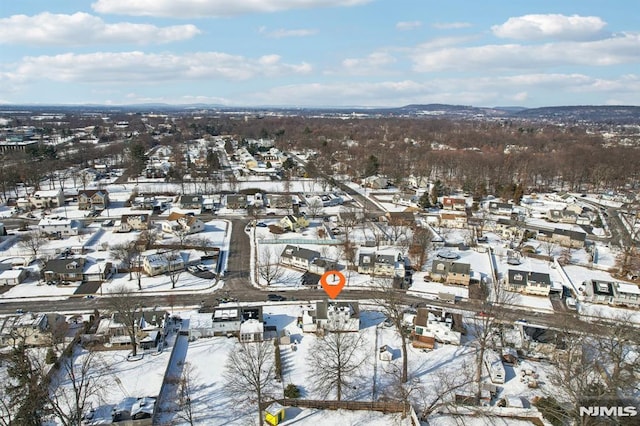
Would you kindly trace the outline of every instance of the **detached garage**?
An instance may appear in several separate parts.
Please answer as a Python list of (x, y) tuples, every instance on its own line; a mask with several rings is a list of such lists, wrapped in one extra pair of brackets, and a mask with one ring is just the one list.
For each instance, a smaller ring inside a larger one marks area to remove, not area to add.
[(16, 285), (24, 281), (27, 276), (27, 271), (24, 269), (11, 269), (9, 270), (5, 270), (0, 273), (0, 285), (4, 286), (5, 285)]

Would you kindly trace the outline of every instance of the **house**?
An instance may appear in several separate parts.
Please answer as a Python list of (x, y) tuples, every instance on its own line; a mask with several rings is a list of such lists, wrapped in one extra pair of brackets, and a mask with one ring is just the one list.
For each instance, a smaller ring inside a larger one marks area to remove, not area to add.
[(386, 177), (374, 175), (375, 176), (368, 176), (362, 180), (362, 186), (374, 189), (383, 189), (388, 187), (389, 183)]
[(59, 218), (45, 218), (40, 220), (37, 226), (40, 231), (41, 232), (47, 235), (55, 235), (59, 237), (78, 235), (83, 224), (78, 220)]
[(594, 303), (633, 306), (640, 306), (640, 287), (636, 284), (621, 282), (598, 280), (593, 279), (583, 282), (582, 290), (587, 301)]
[(523, 232), (524, 232), (522, 228), (515, 220), (503, 218), (498, 218), (495, 224), (495, 231), (500, 234), (502, 238), (507, 239), (512, 239), (516, 240), (522, 238)]
[(214, 309), (213, 313), (202, 313), (192, 314), (189, 321), (189, 337), (196, 338), (218, 336), (236, 336), (240, 337), (241, 327), (242, 323), (249, 320), (263, 321), (262, 310), (261, 306), (219, 306)]
[(573, 224), (577, 223), (578, 218), (578, 214), (574, 211), (567, 209), (560, 210), (550, 209), (548, 214), (547, 219), (552, 222), (557, 222)]
[(390, 226), (404, 226), (413, 228), (416, 224), (414, 212), (410, 211), (402, 211), (400, 212), (387, 212), (385, 215), (385, 219)]
[(248, 203), (246, 195), (242, 194), (228, 194), (226, 201), (226, 205), (228, 209), (243, 209), (247, 207)]
[(339, 266), (337, 262), (329, 259), (317, 257), (312, 259), (308, 267), (308, 271), (313, 274), (319, 275), (321, 276), (328, 271), (337, 270)]
[(412, 334), (414, 338), (419, 337), (430, 337), (441, 343), (460, 345), (461, 333), (457, 331), (453, 330), (453, 316), (443, 311), (440, 315), (436, 315), (425, 308), (419, 308), (414, 319)]
[(181, 270), (185, 269), (185, 263), (183, 258), (180, 253), (172, 252), (168, 252), (164, 253), (156, 253), (143, 256), (142, 264), (143, 270), (148, 276), (154, 276), (169, 272)]
[(302, 328), (303, 332), (316, 332), (322, 330), (334, 330), (342, 332), (358, 332), (360, 327), (359, 306), (358, 302), (330, 302), (325, 300), (316, 302), (315, 307), (311, 305), (304, 307), (298, 319), (298, 323)]
[(88, 282), (102, 282), (108, 279), (115, 271), (113, 264), (105, 259), (100, 258), (96, 258), (92, 256), (86, 256), (83, 271), (83, 281)]
[(501, 215), (511, 215), (513, 208), (512, 204), (496, 201), (490, 201), (488, 204), (488, 209), (491, 213)]
[(443, 281), (448, 284), (461, 285), (469, 286), (471, 276), (471, 271), (470, 264), (466, 263), (449, 261), (450, 260), (434, 259), (433, 261), (430, 275), (433, 280), (438, 281)]
[(637, 307), (640, 306), (640, 287), (636, 284), (620, 282), (616, 282), (614, 285), (615, 303), (619, 305), (629, 305)]
[(555, 228), (553, 231), (539, 230), (536, 238), (541, 241), (548, 241), (556, 243), (564, 247), (576, 248), (580, 248), (584, 247), (586, 239), (586, 233), (579, 231), (568, 230), (566, 229)]
[(64, 205), (64, 197), (62, 189), (56, 190), (41, 190), (37, 191), (29, 197), (29, 201), (34, 208), (41, 209), (47, 208), (60, 207)]
[(203, 202), (203, 195), (182, 195), (179, 200), (179, 204), (180, 208), (185, 209), (201, 209)]
[(443, 197), (442, 201), (443, 209), (447, 210), (466, 211), (466, 200), (463, 198)]
[(450, 213), (441, 212), (439, 215), (439, 223), (441, 227), (447, 228), (451, 228), (462, 229), (467, 227), (467, 214), (454, 213), (448, 212)]
[(264, 207), (273, 208), (291, 208), (293, 203), (292, 202), (292, 196), (284, 194), (280, 195), (272, 194), (263, 196), (263, 203)]
[(81, 210), (103, 210), (109, 206), (109, 195), (107, 190), (101, 189), (94, 190), (78, 190), (78, 208)]
[(240, 324), (239, 337), (240, 342), (259, 342), (264, 340), (264, 323), (257, 319), (248, 319)]
[(83, 274), (85, 262), (85, 258), (68, 258), (66, 259), (55, 259), (47, 261), (42, 270), (43, 276), (46, 281), (73, 282), (83, 281)]
[(304, 215), (287, 215), (280, 220), (280, 224), (284, 229), (289, 230), (295, 232), (302, 228), (305, 228), (309, 226), (309, 222)]
[(303, 248), (298, 247), (300, 246), (287, 245), (280, 256), (280, 262), (284, 265), (305, 270), (309, 270), (311, 264), (314, 259), (320, 258), (320, 253), (316, 251)]
[(517, 292), (534, 295), (547, 296), (549, 295), (551, 287), (551, 280), (549, 274), (545, 273), (509, 269), (508, 271), (506, 285), (507, 290)]
[(25, 280), (28, 275), (28, 271), (25, 269), (9, 269), (0, 272), (0, 286), (15, 285), (19, 284)]
[(167, 217), (167, 221), (162, 223), (162, 228), (163, 232), (175, 234), (191, 234), (203, 231), (204, 229), (204, 223), (198, 219), (195, 215), (173, 212)]
[(6, 317), (0, 320), (0, 346), (14, 345), (16, 341), (24, 339), (24, 343), (28, 346), (50, 346), (53, 338), (52, 331), (57, 330), (62, 330), (66, 320), (64, 316), (59, 314), (49, 314), (28, 312), (23, 314)]
[(122, 232), (129, 232), (133, 230), (138, 231), (149, 230), (151, 222), (150, 219), (151, 215), (144, 213), (140, 214), (122, 215), (119, 227), (113, 231)]
[(400, 255), (396, 256), (392, 255), (373, 252), (360, 252), (358, 258), (358, 272), (360, 273), (383, 277), (404, 277), (405, 273), (405, 265), (404, 260)]
[[(167, 334), (167, 330), (169, 314), (167, 311), (154, 309), (137, 311), (133, 313), (133, 322), (135, 330), (136, 340), (138, 344), (145, 340), (145, 347), (152, 348), (152, 342)], [(102, 319), (99, 324), (96, 333), (102, 340), (107, 341), (113, 345), (125, 346), (130, 345), (131, 341), (127, 330), (127, 326), (120, 313), (115, 312), (109, 317)]]

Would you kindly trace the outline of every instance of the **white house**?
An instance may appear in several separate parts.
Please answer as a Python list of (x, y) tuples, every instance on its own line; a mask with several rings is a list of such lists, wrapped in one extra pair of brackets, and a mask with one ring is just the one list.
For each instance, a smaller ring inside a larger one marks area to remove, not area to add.
[(143, 258), (143, 269), (146, 274), (150, 276), (153, 276), (169, 272), (180, 270), (185, 268), (184, 258), (178, 253), (167, 252), (162, 254), (158, 253), (145, 255)]
[(40, 220), (37, 226), (39, 230), (43, 233), (48, 234), (56, 234), (61, 236), (65, 236), (78, 235), (80, 229), (82, 225), (80, 221), (69, 219), (49, 218), (45, 218)]
[(310, 305), (303, 308), (298, 321), (304, 332), (315, 332), (319, 330), (334, 330), (356, 332), (359, 330), (360, 323), (359, 314), (359, 306), (357, 302), (338, 302), (318, 301), (314, 307)]
[(166, 222), (161, 223), (163, 232), (175, 234), (191, 234), (203, 231), (204, 229), (204, 223), (192, 214), (185, 214), (174, 212), (172, 212), (168, 217)]
[(287, 245), (280, 256), (280, 262), (284, 265), (305, 270), (308, 270), (313, 260), (320, 257), (320, 253), (316, 251), (298, 247), (300, 246)]
[(258, 342), (264, 340), (264, 323), (258, 320), (253, 318), (245, 321), (240, 325), (239, 338), (241, 342)]
[(551, 282), (550, 275), (546, 273), (509, 269), (506, 282), (506, 288), (511, 291), (548, 297), (551, 289)]
[(29, 201), (32, 205), (34, 207), (39, 209), (44, 208), (60, 207), (60, 206), (64, 205), (64, 198), (62, 188), (57, 190), (41, 190), (37, 191), (29, 197)]

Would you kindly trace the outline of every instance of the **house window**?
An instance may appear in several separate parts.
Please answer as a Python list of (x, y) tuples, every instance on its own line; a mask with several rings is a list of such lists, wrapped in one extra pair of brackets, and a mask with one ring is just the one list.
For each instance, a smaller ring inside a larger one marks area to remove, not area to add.
[(421, 327), (416, 327), (415, 332), (416, 330), (416, 334), (422, 335), (423, 333), (423, 328)]

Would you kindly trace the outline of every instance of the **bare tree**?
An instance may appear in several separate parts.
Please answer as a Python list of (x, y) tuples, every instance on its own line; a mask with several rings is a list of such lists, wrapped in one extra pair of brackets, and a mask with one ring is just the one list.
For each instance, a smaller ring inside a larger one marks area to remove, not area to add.
[(128, 269), (129, 273), (129, 280), (133, 280), (132, 273), (138, 257), (139, 251), (135, 244), (131, 243), (123, 243), (121, 244), (117, 244), (112, 246), (110, 251), (114, 259), (120, 262)]
[(22, 235), (20, 240), (19, 245), (22, 249), (29, 251), (31, 255), (36, 259), (43, 245), (47, 242), (47, 238), (42, 232), (38, 231), (34, 231), (27, 234)]
[(317, 340), (314, 344), (310, 354), (309, 364), (311, 373), (309, 377), (313, 387), (325, 398), (333, 393), (338, 401), (342, 400), (345, 393), (359, 373), (360, 368), (366, 359), (362, 354), (361, 348), (364, 343), (364, 334), (344, 332), (338, 328), (326, 329), (326, 334)]
[(395, 330), (401, 339), (402, 366), (401, 370), (400, 381), (402, 384), (407, 383), (408, 379), (407, 340), (403, 318), (407, 307), (402, 300), (402, 295), (394, 289), (390, 279), (376, 278), (378, 295), (375, 300), (388, 320), (392, 322)]
[(105, 379), (110, 373), (107, 365), (99, 354), (91, 350), (76, 351), (73, 356), (60, 359), (58, 372), (52, 376), (48, 394), (47, 403), (57, 421), (64, 426), (79, 426), (89, 404), (89, 400), (94, 398), (101, 399), (106, 388)]
[(455, 395), (457, 391), (466, 391), (474, 382), (473, 367), (463, 362), (453, 375), (450, 370), (440, 369), (435, 372), (435, 378), (430, 382), (434, 385), (429, 389), (420, 386), (416, 403), (419, 408), (419, 416), (421, 420), (427, 420), (431, 414), (445, 407), (452, 407), (455, 403)]
[(427, 253), (431, 246), (432, 234), (430, 230), (425, 228), (417, 228), (413, 233), (410, 246), (408, 252), (411, 262), (415, 265), (418, 270), (421, 270), (424, 264)]
[(166, 263), (167, 261), (168, 269), (167, 274), (168, 274), (170, 281), (172, 285), (172, 289), (175, 288), (178, 281), (184, 269), (183, 263), (181, 257), (181, 253), (177, 250), (173, 250), (164, 254)]
[(285, 274), (285, 268), (280, 264), (277, 256), (273, 251), (271, 247), (267, 245), (262, 250), (258, 262), (258, 275), (266, 282), (268, 287), (273, 282), (279, 280)]
[(275, 382), (275, 368), (274, 345), (269, 340), (260, 342), (242, 342), (238, 343), (227, 359), (223, 376), (227, 385), (226, 391), (239, 401), (251, 404), (258, 408), (259, 425), (263, 426), (262, 410), (265, 402), (270, 399), (269, 390)]
[(195, 366), (188, 362), (183, 364), (182, 373), (179, 380), (178, 387), (178, 411), (177, 416), (192, 426), (195, 424), (196, 419), (193, 404), (193, 398), (195, 390), (198, 386), (198, 380)]
[(322, 215), (323, 209), (323, 205), (322, 201), (318, 198), (316, 197), (309, 202), (307, 206), (307, 211), (309, 216), (315, 219), (317, 217), (321, 215)]
[(130, 339), (130, 343), (132, 347), (132, 356), (137, 356), (137, 329), (138, 313), (141, 307), (139, 299), (129, 290), (124, 286), (119, 286), (107, 299), (107, 305), (112, 313), (123, 325)]
[(553, 254), (558, 247), (557, 243), (549, 240), (548, 241), (544, 241), (541, 243), (541, 247), (545, 254), (550, 258), (549, 261), (552, 262), (553, 260)]
[(216, 246), (212, 240), (203, 236), (199, 236), (195, 237), (191, 237), (190, 243), (196, 246), (206, 254), (204, 255), (208, 255), (211, 250)]
[(475, 380), (477, 384), (477, 398), (480, 398), (482, 387), (482, 375), (485, 352), (490, 349), (502, 343), (504, 333), (500, 333), (498, 329), (507, 312), (506, 307), (513, 304), (516, 294), (508, 291), (501, 286), (497, 281), (492, 287), (486, 283), (482, 283), (483, 294), (480, 306), (481, 311), (471, 319), (470, 330), (476, 342), (476, 371)]
[(12, 421), (13, 417), (13, 413), (9, 398), (9, 397), (6, 393), (4, 388), (0, 388), (0, 425), (5, 426), (14, 426)]
[(396, 244), (402, 240), (406, 239), (408, 234), (407, 227), (403, 221), (399, 219), (394, 219), (387, 221), (386, 228), (387, 234), (393, 243)]

